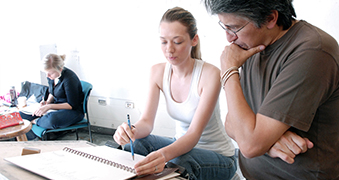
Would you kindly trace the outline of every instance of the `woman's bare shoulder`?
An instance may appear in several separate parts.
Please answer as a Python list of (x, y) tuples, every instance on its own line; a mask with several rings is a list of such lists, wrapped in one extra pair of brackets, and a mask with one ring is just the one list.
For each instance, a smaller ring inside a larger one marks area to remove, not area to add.
[(204, 74), (212, 74), (210, 75), (215, 76), (217, 74), (219, 77), (220, 75), (220, 69), (214, 65), (210, 63), (206, 62), (204, 62), (203, 71)]
[(166, 65), (166, 63), (156, 63), (158, 64), (154, 64), (151, 68), (151, 74), (153, 74), (156, 73), (154, 74), (163, 73)]

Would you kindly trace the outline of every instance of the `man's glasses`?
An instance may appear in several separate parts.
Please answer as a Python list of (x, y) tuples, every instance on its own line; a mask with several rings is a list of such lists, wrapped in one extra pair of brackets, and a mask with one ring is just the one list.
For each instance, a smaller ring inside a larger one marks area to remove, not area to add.
[(219, 25), (230, 35), (234, 37), (238, 37), (237, 34), (240, 30), (241, 30), (247, 25), (251, 22), (249, 21), (243, 26), (237, 30), (235, 31), (232, 30), (220, 21), (219, 20)]

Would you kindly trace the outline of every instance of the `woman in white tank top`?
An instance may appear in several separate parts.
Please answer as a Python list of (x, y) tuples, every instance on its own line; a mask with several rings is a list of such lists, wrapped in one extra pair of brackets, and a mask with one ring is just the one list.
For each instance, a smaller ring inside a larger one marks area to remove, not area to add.
[[(168, 62), (161, 63), (154, 65), (151, 69), (149, 92), (145, 110), (139, 120), (131, 130), (126, 122), (118, 127), (114, 136), (114, 140), (121, 145), (125, 145), (125, 151), (130, 149), (129, 143), (131, 138), (134, 142), (134, 152), (146, 156), (146, 158), (135, 165), (137, 174), (150, 174), (160, 172), (164, 169), (166, 162), (170, 161), (185, 168), (189, 179), (230, 179), (234, 176), (236, 169), (236, 160), (234, 156), (234, 147), (229, 137), (227, 136), (220, 118), (218, 99), (220, 92), (220, 70), (216, 67), (201, 60), (199, 38), (197, 34), (196, 22), (191, 13), (179, 7), (175, 7), (166, 11), (160, 23), (160, 38), (162, 50)], [(176, 134), (174, 139), (151, 135), (154, 123), (160, 96), (160, 90), (164, 94), (169, 115), (176, 120)]]

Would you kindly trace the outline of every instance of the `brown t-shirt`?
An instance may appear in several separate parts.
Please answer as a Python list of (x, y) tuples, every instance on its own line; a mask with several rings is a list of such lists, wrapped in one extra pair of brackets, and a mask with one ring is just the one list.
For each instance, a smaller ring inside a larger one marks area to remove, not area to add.
[(338, 43), (328, 34), (316, 27), (304, 21), (299, 21), (281, 38), (273, 44), (267, 47), (264, 51), (253, 56), (243, 65), (241, 75), (241, 84), (246, 99), (253, 111), (275, 119), (291, 126), (290, 131), (296, 132), (300, 136), (308, 138), (314, 143), (314, 147), (303, 154), (297, 156), (294, 163), (290, 165), (278, 158), (272, 158), (266, 155), (250, 159), (247, 159), (240, 155), (240, 166), (245, 177), (251, 179), (339, 179), (339, 173), (339, 74), (338, 70), (339, 56), (339, 50)]

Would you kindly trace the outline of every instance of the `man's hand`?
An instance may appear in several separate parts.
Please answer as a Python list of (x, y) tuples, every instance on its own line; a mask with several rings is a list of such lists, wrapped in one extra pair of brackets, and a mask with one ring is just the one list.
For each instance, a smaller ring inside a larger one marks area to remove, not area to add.
[(265, 46), (264, 45), (260, 45), (256, 47), (246, 50), (243, 49), (237, 45), (233, 43), (227, 46), (226, 46), (220, 58), (221, 64), (221, 72), (224, 72), (229, 68), (234, 66), (239, 67), (243, 65), (248, 58), (259, 52), (260, 52), (265, 49)]
[(303, 138), (297, 135), (297, 134), (290, 131), (286, 131), (282, 136), (271, 148), (267, 153), (267, 154), (273, 158), (277, 158), (277, 157), (290, 164), (294, 163), (294, 160), (295, 156), (301, 153), (304, 153), (309, 149), (313, 147), (313, 143), (309, 140), (307, 138)]

